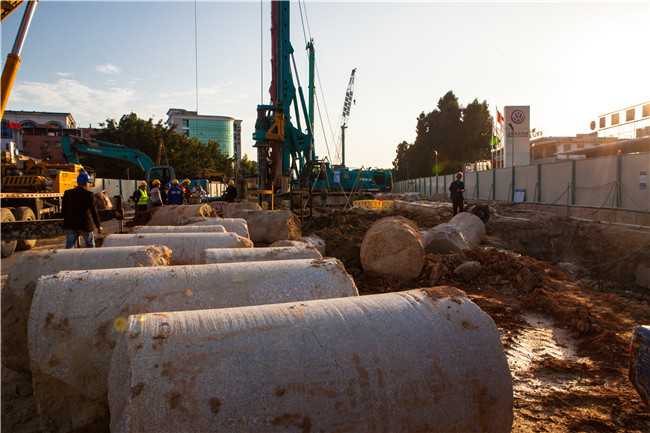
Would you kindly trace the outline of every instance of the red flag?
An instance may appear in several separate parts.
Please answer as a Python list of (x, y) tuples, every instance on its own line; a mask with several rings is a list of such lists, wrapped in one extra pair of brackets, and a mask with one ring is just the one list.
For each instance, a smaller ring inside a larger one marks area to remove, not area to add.
[(16, 123), (9, 121), (8, 124), (9, 128), (14, 129), (22, 129), (20, 125)]
[(503, 121), (504, 122), (505, 119), (498, 110), (497, 108), (497, 121), (500, 125)]

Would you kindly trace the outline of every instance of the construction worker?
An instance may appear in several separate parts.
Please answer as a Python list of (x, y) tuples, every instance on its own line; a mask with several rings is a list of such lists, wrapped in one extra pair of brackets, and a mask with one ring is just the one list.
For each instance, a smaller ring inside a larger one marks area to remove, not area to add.
[(194, 188), (192, 189), (192, 193), (190, 199), (190, 204), (197, 204), (201, 203), (201, 199), (205, 196), (207, 195), (206, 191), (203, 189), (198, 180), (197, 179), (194, 183)]
[(152, 181), (152, 188), (150, 192), (150, 201), (151, 207), (158, 207), (163, 205), (163, 202), (161, 194), (160, 185), (160, 180), (156, 179)]
[(237, 197), (237, 190), (235, 186), (234, 187), (234, 182), (232, 179), (229, 183), (225, 193), (225, 200), (228, 202), (234, 202)]
[(182, 205), (184, 201), (184, 196), (183, 191), (179, 185), (178, 179), (173, 179), (171, 188), (170, 188), (167, 193), (168, 205)]
[(72, 248), (75, 244), (79, 236), (83, 237), (86, 248), (95, 248), (94, 235), (93, 233), (95, 226), (99, 234), (103, 233), (95, 203), (95, 195), (87, 189), (91, 180), (87, 173), (83, 172), (78, 175), (76, 188), (65, 191), (62, 201), (62, 211), (64, 220), (62, 226), (66, 232), (66, 249)]
[(132, 197), (135, 203), (136, 213), (142, 211), (146, 211), (148, 208), (148, 197), (146, 189), (146, 182), (142, 181), (139, 185), (138, 189), (134, 193)]
[(190, 186), (190, 181), (189, 179), (185, 179), (182, 183), (182, 188), (184, 196), (184, 202), (188, 204), (192, 193)]
[(465, 190), (464, 182), (461, 181), (463, 176), (461, 172), (458, 172), (456, 175), (457, 180), (452, 182), (449, 188), (450, 193), (450, 197), (452, 201), (453, 211), (454, 216), (459, 212), (463, 212), (463, 202), (464, 200), (463, 193)]

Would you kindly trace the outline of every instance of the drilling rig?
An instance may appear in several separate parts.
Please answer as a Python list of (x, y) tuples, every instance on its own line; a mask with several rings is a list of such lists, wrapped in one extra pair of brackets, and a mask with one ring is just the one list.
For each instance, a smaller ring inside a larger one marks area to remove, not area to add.
[[(272, 37), (271, 82), (270, 90), (271, 104), (257, 106), (257, 117), (253, 138), (256, 142), (258, 166), (258, 189), (263, 190), (273, 189), (281, 193), (288, 192), (290, 187), (347, 191), (359, 190), (366, 191), (389, 191), (392, 185), (392, 174), (387, 170), (348, 170), (344, 166), (332, 168), (329, 161), (317, 158), (315, 153), (313, 127), (314, 109), (314, 71), (315, 60), (313, 39), (309, 41), (306, 48), (309, 52), (309, 109), (307, 106), (297, 71), (293, 48), (290, 41), (290, 1), (273, 1), (271, 5)], [(355, 70), (353, 70), (346, 94), (342, 135), (347, 125), (352, 97)], [(297, 87), (294, 83), (295, 76)]]

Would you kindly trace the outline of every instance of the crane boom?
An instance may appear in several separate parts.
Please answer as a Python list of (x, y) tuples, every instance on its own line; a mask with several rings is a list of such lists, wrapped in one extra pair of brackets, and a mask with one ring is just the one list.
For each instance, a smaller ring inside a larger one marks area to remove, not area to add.
[(354, 68), (351, 73), (348, 86), (346, 92), (343, 108), (341, 120), (340, 152), (341, 158), (341, 165), (345, 167), (345, 129), (347, 129), (347, 124), (349, 119), (351, 108), (353, 101), (355, 75), (356, 73), (356, 68)]

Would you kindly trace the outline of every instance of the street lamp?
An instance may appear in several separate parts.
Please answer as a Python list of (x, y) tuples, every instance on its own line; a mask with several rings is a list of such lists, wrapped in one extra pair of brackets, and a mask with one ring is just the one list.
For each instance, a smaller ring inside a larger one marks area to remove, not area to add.
[(437, 150), (434, 150), (435, 156), (435, 162), (436, 176), (438, 176), (438, 172), (437, 159), (438, 154)]
[(436, 178), (436, 194), (438, 194), (438, 171), (437, 158), (438, 154), (437, 150), (434, 150), (435, 156), (435, 160)]

